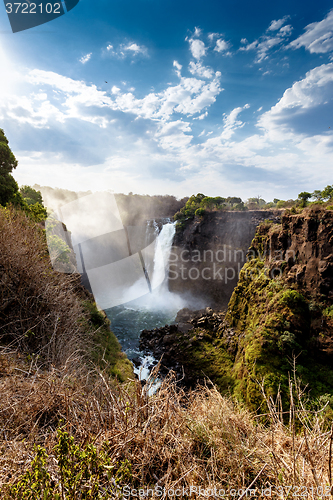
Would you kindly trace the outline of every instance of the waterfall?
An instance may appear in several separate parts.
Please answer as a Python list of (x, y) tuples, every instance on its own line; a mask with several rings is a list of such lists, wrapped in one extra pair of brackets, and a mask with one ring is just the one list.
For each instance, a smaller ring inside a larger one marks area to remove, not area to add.
[(139, 293), (145, 288), (144, 278), (140, 278), (131, 288), (128, 295), (132, 296), (135, 292), (139, 298), (131, 302), (131, 307), (140, 309), (144, 309), (154, 311), (172, 311), (176, 312), (183, 307), (185, 307), (184, 302), (179, 295), (169, 292), (168, 287), (168, 266), (175, 230), (175, 223), (168, 222), (162, 226), (162, 228), (155, 240), (153, 245), (147, 246), (147, 250), (153, 249), (153, 252), (144, 251), (142, 252), (151, 283), (152, 293), (148, 294)]
[(152, 290), (156, 289), (159, 285), (163, 284), (167, 284), (167, 280), (166, 276), (168, 269), (169, 258), (170, 256), (172, 244), (175, 232), (175, 223), (168, 223), (164, 224), (160, 233), (157, 238), (156, 243), (154, 259), (154, 264), (152, 280)]

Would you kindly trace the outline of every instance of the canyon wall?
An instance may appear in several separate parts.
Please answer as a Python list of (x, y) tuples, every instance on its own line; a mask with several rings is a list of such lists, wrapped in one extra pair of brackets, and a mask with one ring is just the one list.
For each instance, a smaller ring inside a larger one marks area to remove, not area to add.
[(189, 293), (196, 297), (203, 297), (205, 305), (222, 309), (227, 307), (229, 300), (238, 280), (240, 271), (246, 261), (246, 254), (253, 238), (258, 224), (268, 219), (279, 223), (281, 213), (275, 209), (270, 211), (216, 212), (207, 213), (204, 217), (197, 217), (187, 224), (185, 228), (176, 232), (170, 258), (169, 275), (169, 287), (170, 291), (184, 294)]

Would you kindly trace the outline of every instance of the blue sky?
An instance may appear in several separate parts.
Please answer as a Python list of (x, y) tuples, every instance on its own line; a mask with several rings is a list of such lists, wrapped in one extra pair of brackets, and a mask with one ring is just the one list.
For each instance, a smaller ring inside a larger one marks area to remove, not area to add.
[(242, 0), (227, 2), (219, 0), (196, 1), (120, 0), (81, 1), (67, 14), (47, 24), (15, 34), (11, 32), (4, 5), (0, 4), (0, 126), (4, 129), (19, 163), (14, 175), (19, 184), (38, 184), (77, 190), (108, 190), (125, 193), (190, 195), (199, 191), (211, 196), (240, 196), (244, 199), (259, 195), (267, 200), (295, 198), (300, 191), (320, 189), (333, 182), (333, 3), (326, 1), (250, 2)]

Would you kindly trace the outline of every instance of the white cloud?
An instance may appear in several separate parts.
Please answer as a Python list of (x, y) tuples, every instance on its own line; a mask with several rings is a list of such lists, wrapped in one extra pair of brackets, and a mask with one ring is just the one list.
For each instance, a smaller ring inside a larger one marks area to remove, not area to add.
[(228, 50), (231, 46), (230, 42), (226, 42), (226, 41), (222, 39), (218, 39), (216, 42), (216, 47), (215, 45), (214, 51), (220, 52), (224, 52)]
[(178, 77), (181, 78), (181, 73), (182, 65), (177, 62), (179, 61), (174, 60), (173, 65), (176, 69), (177, 70), (175, 70)]
[(212, 42), (215, 37), (219, 37), (221, 35), (218, 33), (212, 33), (208, 34), (208, 39)]
[(242, 38), (240, 42), (242, 44), (247, 44), (248, 42), (249, 41), (245, 38)]
[(155, 138), (157, 139), (159, 144), (163, 149), (168, 150), (173, 150), (185, 147), (189, 145), (193, 137), (192, 135), (188, 135), (187, 132), (191, 132), (191, 130), (189, 122), (183, 122), (182, 120), (178, 120), (161, 124), (155, 134)]
[(285, 16), (281, 19), (277, 20), (273, 20), (270, 25), (267, 31), (277, 31), (286, 21), (290, 16), (286, 15), (288, 16)]
[(130, 43), (126, 45), (121, 45), (120, 48), (121, 51), (127, 51), (131, 53), (136, 56), (136, 55), (141, 54), (145, 56), (149, 55), (148, 54), (147, 48), (143, 46), (141, 46), (136, 43)]
[(92, 53), (89, 53), (84, 56), (83, 56), (78, 60), (83, 64), (87, 63), (90, 59), (92, 55)]
[(129, 42), (125, 43), (121, 43), (118, 47), (114, 47), (111, 43), (106, 46), (106, 53), (105, 50), (103, 51), (105, 55), (111, 56), (123, 59), (127, 57), (135, 57), (139, 56), (144, 57), (149, 57), (147, 47), (134, 42)]
[(238, 116), (244, 109), (248, 109), (250, 107), (247, 103), (243, 107), (239, 107), (235, 108), (231, 111), (229, 115), (224, 114), (223, 122), (224, 121), (223, 131), (221, 135), (221, 138), (225, 140), (229, 140), (235, 132), (237, 128), (238, 129), (244, 126), (246, 124), (239, 120), (237, 120)]
[[(266, 35), (266, 34), (260, 37), (259, 40), (256, 40), (251, 43), (239, 48), (240, 51), (245, 51), (256, 50), (257, 54), (255, 60), (256, 63), (260, 63), (264, 60), (268, 59), (268, 53), (275, 47), (281, 46), (290, 35), (293, 29), (291, 25), (286, 25), (279, 29), (279, 30), (274, 36)], [(283, 20), (278, 21), (272, 21), (271, 26), (265, 31), (277, 31), (278, 28)], [(287, 15), (284, 19), (287, 19)]]
[(333, 10), (331, 10), (323, 20), (319, 22), (312, 23), (305, 27), (306, 32), (302, 35), (290, 43), (290, 47), (297, 49), (303, 46), (311, 53), (325, 53), (333, 51)]
[(167, 120), (174, 112), (186, 115), (193, 115), (200, 112), (205, 108), (214, 103), (218, 94), (222, 91), (219, 80), (221, 74), (216, 72), (214, 79), (209, 83), (193, 78), (186, 78), (182, 77), (178, 85), (168, 87), (167, 89), (159, 93), (151, 93), (140, 99), (136, 99), (132, 93), (124, 94), (116, 98), (115, 104), (120, 110), (133, 113), (144, 118)]
[(194, 57), (199, 60), (200, 59), (206, 55), (206, 51), (207, 49), (205, 45), (201, 40), (195, 39), (190, 39), (189, 41), (190, 45), (190, 49), (193, 56)]
[[(25, 116), (24, 120), (29, 121), (33, 124), (38, 122), (39, 126), (48, 126), (48, 117), (53, 114), (55, 119), (62, 122), (73, 117), (97, 124), (102, 127), (107, 126), (112, 117), (103, 116), (98, 109), (106, 109), (128, 113), (147, 119), (158, 121), (167, 120), (175, 113), (191, 116), (201, 113), (215, 102), (216, 98), (223, 90), (220, 86), (220, 72), (216, 72), (212, 80), (208, 82), (194, 77), (189, 78), (181, 77), (179, 84), (171, 86), (158, 93), (152, 92), (140, 99), (135, 98), (133, 91), (122, 92), (116, 85), (112, 87), (113, 99), (104, 91), (98, 90), (95, 85), (88, 85), (82, 81), (78, 81), (52, 72), (37, 70), (31, 70), (25, 79), (34, 86), (50, 86), (52, 90), (56, 90), (59, 109), (53, 106), (49, 100), (44, 100), (43, 107), (33, 99), (25, 98), (25, 102), (14, 102), (10, 111), (13, 119), (19, 120), (21, 115)], [(23, 113), (19, 111), (22, 105), (26, 111)]]
[(193, 36), (195, 37), (199, 37), (201, 35), (202, 31), (200, 28), (196, 27), (195, 26), (195, 30)]
[(325, 106), (326, 114), (331, 109), (333, 114), (333, 63), (328, 63), (315, 68), (306, 73), (305, 78), (294, 83), (292, 87), (287, 89), (278, 103), (260, 117), (258, 125), (268, 133), (270, 137), (280, 138), (287, 133), (294, 134), (301, 140), (306, 135), (322, 135), (325, 129), (328, 130), (330, 120), (324, 119), (322, 112), (322, 106)]
[(192, 60), (189, 65), (189, 70), (191, 74), (200, 76), (208, 79), (213, 77), (214, 73), (212, 69), (208, 67), (203, 66), (200, 62), (194, 63)]

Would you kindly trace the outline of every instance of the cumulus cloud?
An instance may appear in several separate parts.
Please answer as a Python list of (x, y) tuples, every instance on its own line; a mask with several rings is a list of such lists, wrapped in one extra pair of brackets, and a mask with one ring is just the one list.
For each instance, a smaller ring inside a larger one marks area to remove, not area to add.
[(176, 69), (175, 70), (178, 77), (181, 78), (181, 73), (182, 65), (178, 63), (179, 62), (175, 60), (173, 63), (173, 65)]
[(320, 135), (328, 132), (333, 114), (333, 63), (328, 63), (317, 67), (306, 73), (305, 78), (294, 83), (292, 87), (287, 89), (278, 103), (260, 117), (258, 125), (265, 130), (273, 137), (280, 137), (288, 132), (302, 137), (308, 135)]
[(194, 63), (192, 60), (189, 65), (189, 70), (191, 74), (200, 76), (201, 77), (206, 78), (208, 79), (213, 77), (214, 73), (214, 72), (211, 68), (203, 66), (200, 62)]
[(136, 56), (137, 55), (141, 54), (145, 56), (147, 56), (148, 52), (146, 47), (138, 45), (137, 43), (128, 43), (130, 44), (120, 46), (120, 51), (127, 52), (128, 52)]
[(220, 35), (221, 34), (217, 33), (212, 32), (214, 33), (210, 33), (208, 34), (208, 38), (211, 42), (213, 41), (215, 37), (219, 37)]
[(86, 54), (87, 55), (81, 57), (79, 60), (82, 64), (85, 64), (86, 63), (91, 59), (92, 53), (90, 53)]
[(191, 52), (194, 58), (198, 60), (205, 56), (206, 54), (207, 49), (203, 41), (196, 39), (191, 38), (189, 41), (190, 47)]
[(195, 30), (193, 34), (193, 37), (199, 37), (201, 35), (202, 31), (200, 28), (196, 27), (195, 26)]
[(231, 46), (230, 42), (228, 42), (226, 41), (221, 38), (216, 41), (216, 45), (214, 49), (214, 51), (216, 51), (220, 53), (228, 51), (228, 50)]
[(184, 122), (181, 120), (177, 120), (161, 124), (155, 134), (155, 138), (157, 139), (160, 146), (164, 149), (169, 150), (173, 150), (185, 147), (189, 145), (193, 137), (192, 135), (187, 134), (187, 132), (191, 132), (191, 128), (189, 122)]
[(325, 53), (333, 51), (333, 8), (322, 21), (309, 24), (305, 29), (305, 33), (290, 43), (290, 47), (295, 49), (303, 47), (311, 53)]
[(133, 113), (143, 118), (158, 119), (167, 119), (174, 113), (180, 113), (186, 115), (193, 115), (200, 112), (205, 108), (214, 103), (218, 94), (223, 90), (220, 86), (220, 73), (216, 72), (213, 80), (207, 83), (196, 78), (188, 78), (182, 77), (179, 84), (174, 86), (170, 86), (165, 90), (159, 93), (151, 93), (140, 99), (136, 99), (132, 93), (123, 94), (116, 99), (115, 103), (119, 110)]
[[(142, 98), (135, 98), (134, 90), (123, 91), (115, 85), (112, 86), (111, 93), (112, 97), (104, 91), (100, 90), (94, 85), (89, 85), (82, 81), (72, 79), (50, 71), (34, 70), (30, 71), (26, 77), (26, 81), (34, 87), (43, 87), (43, 92), (34, 92), (28, 97), (21, 98), (15, 97), (3, 104), (3, 108), (13, 120), (29, 123), (33, 126), (48, 127), (54, 121), (63, 123), (74, 118), (92, 123), (105, 129), (114, 119), (114, 112), (120, 112), (156, 122), (170, 120), (173, 114), (192, 116), (203, 113), (215, 102), (217, 97), (223, 90), (220, 85), (221, 72), (213, 73), (203, 67), (199, 67), (195, 69), (210, 76), (210, 81), (192, 77), (191, 78), (179, 77), (179, 83), (168, 87), (159, 93), (151, 92), (147, 94)], [(179, 68), (181, 66), (176, 62), (175, 67)]]

